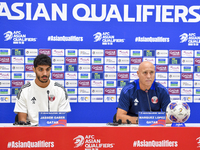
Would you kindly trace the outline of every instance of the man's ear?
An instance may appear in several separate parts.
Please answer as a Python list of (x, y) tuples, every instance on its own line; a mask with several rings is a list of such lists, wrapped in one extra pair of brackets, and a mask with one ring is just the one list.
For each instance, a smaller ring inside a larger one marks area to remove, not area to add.
[(34, 73), (36, 71), (34, 66), (33, 69)]

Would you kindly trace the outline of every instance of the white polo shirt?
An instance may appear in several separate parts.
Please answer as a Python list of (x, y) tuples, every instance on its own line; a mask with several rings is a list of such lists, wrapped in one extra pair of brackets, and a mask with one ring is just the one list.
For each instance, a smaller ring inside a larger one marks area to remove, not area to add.
[[(63, 86), (56, 82), (50, 79), (50, 83), (46, 88), (42, 88), (36, 85), (35, 80), (32, 81), (22, 86), (17, 96), (17, 97), (14, 110), (15, 113), (19, 112), (26, 113), (28, 114), (27, 118), (31, 123), (31, 125), (37, 125), (39, 120), (38, 112), (45, 111), (55, 111), (70, 112), (71, 110), (70, 103), (69, 105), (69, 100), (67, 99), (67, 95), (66, 91)], [(48, 97), (47, 91), (49, 91), (49, 95)]]

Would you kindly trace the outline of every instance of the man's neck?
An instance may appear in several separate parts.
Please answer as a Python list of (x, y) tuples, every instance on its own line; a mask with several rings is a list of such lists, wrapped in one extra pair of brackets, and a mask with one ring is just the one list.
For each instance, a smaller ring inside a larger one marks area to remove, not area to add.
[(144, 91), (151, 89), (149, 88), (151, 87), (143, 88), (140, 87), (141, 90)]
[(143, 91), (149, 90), (151, 87), (152, 86), (144, 86), (140, 84), (140, 81), (139, 83), (140, 89)]
[(40, 82), (39, 80), (35, 79), (35, 81), (36, 85), (42, 88), (46, 88), (50, 83), (50, 80), (49, 80), (45, 83)]

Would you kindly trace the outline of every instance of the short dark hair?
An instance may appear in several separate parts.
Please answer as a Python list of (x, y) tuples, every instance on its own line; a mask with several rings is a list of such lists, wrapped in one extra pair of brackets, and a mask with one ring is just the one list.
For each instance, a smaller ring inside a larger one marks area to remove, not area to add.
[(44, 54), (41, 54), (37, 56), (34, 60), (34, 68), (35, 68), (39, 65), (47, 65), (51, 67), (52, 64), (51, 59), (50, 57)]

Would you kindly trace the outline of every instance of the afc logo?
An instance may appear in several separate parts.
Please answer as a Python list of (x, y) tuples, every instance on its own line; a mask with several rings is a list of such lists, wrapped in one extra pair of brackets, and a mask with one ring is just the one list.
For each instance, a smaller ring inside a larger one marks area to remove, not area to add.
[(72, 140), (76, 141), (73, 143), (75, 144), (74, 148), (76, 148), (81, 147), (84, 143), (84, 137), (81, 135), (79, 135)]
[(94, 42), (96, 42), (100, 41), (103, 37), (104, 36), (109, 36), (111, 34), (108, 32), (104, 32), (102, 33), (98, 32), (93, 35), (94, 37)]
[(8, 32), (4, 33), (5, 37), (5, 40), (3, 41), (7, 41), (12, 39), (13, 37), (13, 35), (21, 35), (21, 31), (16, 31), (12, 32), (10, 31), (6, 31)]
[(188, 33), (184, 33), (179, 36), (181, 41), (179, 42), (182, 43), (183, 43), (187, 41), (189, 37), (195, 37), (196, 35), (196, 33), (192, 33), (186, 34)]

